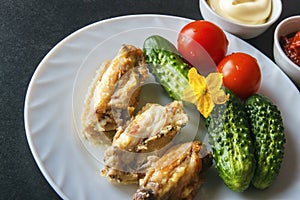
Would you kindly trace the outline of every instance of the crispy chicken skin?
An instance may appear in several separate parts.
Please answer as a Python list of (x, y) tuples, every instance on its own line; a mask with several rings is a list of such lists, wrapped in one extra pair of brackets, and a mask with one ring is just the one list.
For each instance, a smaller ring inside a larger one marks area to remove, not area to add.
[(103, 63), (101, 67), (98, 71), (91, 85), (85, 102), (84, 111), (82, 116), (83, 134), (86, 138), (94, 143), (111, 143), (111, 141), (118, 128), (126, 124), (126, 123), (130, 118), (138, 102), (140, 87), (148, 77), (148, 72), (142, 50), (131, 45), (123, 45), (114, 59)]
[(138, 183), (138, 180), (143, 177), (146, 169), (164, 152), (168, 145), (181, 129), (188, 122), (188, 116), (184, 111), (182, 102), (174, 101), (163, 107), (162, 105), (147, 103), (138, 114), (133, 118), (125, 129), (120, 129), (114, 137), (112, 145), (105, 151), (104, 162), (106, 166), (102, 171), (102, 175), (107, 177), (109, 181), (123, 183)]
[(171, 148), (159, 159), (148, 168), (144, 178), (140, 180), (139, 188), (133, 196), (133, 200), (178, 200), (183, 199), (190, 200), (194, 198), (198, 190), (204, 181), (204, 173), (212, 164), (212, 156), (200, 142), (195, 141), (176, 145)]

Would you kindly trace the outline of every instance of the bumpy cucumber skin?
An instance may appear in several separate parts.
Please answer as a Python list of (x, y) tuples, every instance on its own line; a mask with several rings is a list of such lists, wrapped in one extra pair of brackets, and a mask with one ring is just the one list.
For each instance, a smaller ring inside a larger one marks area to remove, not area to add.
[(278, 110), (277, 106), (272, 103), (267, 97), (259, 94), (255, 94), (247, 99), (245, 102), (245, 108), (249, 118), (252, 133), (254, 136), (255, 153), (257, 161), (257, 166), (252, 182), (253, 186), (259, 189), (264, 189), (269, 187), (272, 183), (279, 173), (281, 165), (284, 155), (284, 145), (286, 141), (284, 133), (284, 129), (283, 122), (280, 111)]
[(157, 81), (161, 84), (170, 97), (176, 100), (183, 100), (184, 94), (185, 89), (189, 86), (187, 75), (190, 68), (190, 66), (182, 59), (174, 45), (166, 39), (158, 35), (154, 35), (147, 38), (144, 42), (143, 48), (144, 54), (146, 58), (147, 65), (150, 71), (155, 77)]
[(237, 96), (227, 89), (225, 89), (225, 92), (230, 94), (229, 100), (224, 104), (216, 105), (210, 115), (206, 120), (206, 125), (209, 135), (209, 143), (211, 144), (213, 151), (213, 156), (216, 163), (216, 168), (220, 176), (228, 188), (234, 191), (239, 192), (246, 190), (249, 186), (253, 177), (256, 165), (256, 162), (254, 154), (254, 148), (247, 116), (241, 101)]

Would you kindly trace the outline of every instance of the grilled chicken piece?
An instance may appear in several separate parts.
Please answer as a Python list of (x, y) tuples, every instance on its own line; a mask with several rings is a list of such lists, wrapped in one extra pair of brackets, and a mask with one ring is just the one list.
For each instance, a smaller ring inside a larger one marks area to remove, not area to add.
[(130, 118), (138, 102), (140, 87), (148, 77), (148, 72), (142, 50), (131, 45), (124, 45), (119, 51), (117, 55), (113, 60), (103, 63), (92, 83), (87, 96), (82, 117), (83, 130), (83, 134), (86, 138), (95, 143), (110, 143), (114, 135), (119, 127), (125, 125)]
[(112, 146), (109, 147), (105, 152), (104, 159), (105, 167), (102, 171), (102, 176), (107, 176), (109, 181), (113, 182), (128, 183), (138, 183), (138, 180), (143, 177), (146, 169), (150, 167), (151, 163), (157, 159), (165, 150), (180, 130), (188, 121), (188, 116), (184, 111), (182, 102), (174, 101), (165, 106), (163, 106), (156, 104), (146, 104), (138, 114), (136, 115), (125, 129), (120, 129), (116, 134), (113, 140)]
[(204, 173), (212, 164), (212, 156), (200, 142), (189, 142), (187, 143), (179, 144), (174, 146), (170, 149), (148, 169), (144, 178), (140, 180), (139, 188), (133, 197), (133, 200), (168, 200), (193, 199), (197, 193), (201, 185), (204, 181)]

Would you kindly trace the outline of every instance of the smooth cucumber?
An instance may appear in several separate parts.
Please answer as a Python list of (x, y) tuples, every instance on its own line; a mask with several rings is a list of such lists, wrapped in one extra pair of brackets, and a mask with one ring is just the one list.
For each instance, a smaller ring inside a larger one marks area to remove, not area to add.
[(176, 100), (183, 100), (184, 94), (185, 89), (189, 86), (187, 75), (190, 67), (181, 57), (175, 46), (170, 42), (166, 39), (158, 35), (154, 35), (149, 37), (144, 41), (143, 48), (144, 54), (146, 58), (147, 65), (150, 71), (155, 77), (157, 81), (161, 84), (170, 97)]

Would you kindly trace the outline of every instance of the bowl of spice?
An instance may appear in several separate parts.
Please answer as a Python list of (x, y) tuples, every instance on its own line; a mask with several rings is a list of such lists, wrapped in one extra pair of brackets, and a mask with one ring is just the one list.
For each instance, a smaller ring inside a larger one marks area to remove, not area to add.
[(273, 51), (274, 59), (277, 64), (291, 79), (300, 89), (300, 15), (296, 16), (292, 16), (285, 19), (278, 24), (274, 32), (274, 36)]
[(271, 25), (275, 23), (281, 14), (282, 10), (282, 4), (281, 0), (199, 0), (199, 5), (201, 14), (204, 19), (213, 22), (219, 26), (224, 30), (237, 36), (244, 39), (248, 39), (256, 37), (266, 31)]

